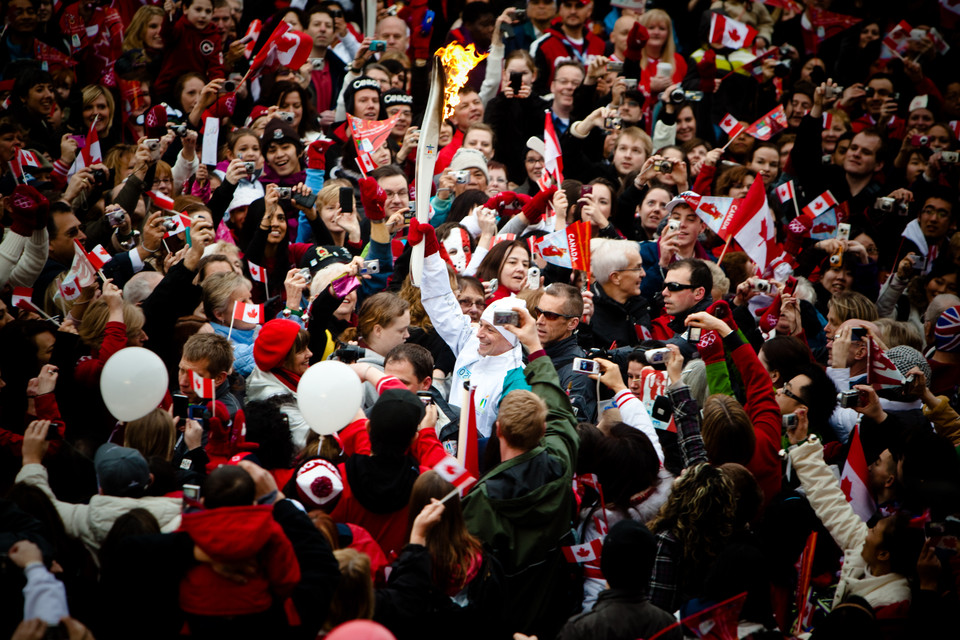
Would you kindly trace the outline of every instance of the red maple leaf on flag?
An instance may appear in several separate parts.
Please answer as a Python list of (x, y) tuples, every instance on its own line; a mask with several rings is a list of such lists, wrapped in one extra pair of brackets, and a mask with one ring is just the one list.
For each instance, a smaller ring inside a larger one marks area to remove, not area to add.
[(740, 40), (741, 36), (740, 32), (735, 29), (730, 29), (727, 33), (728, 38), (732, 41), (736, 42)]
[(251, 318), (256, 318), (258, 314), (256, 309), (252, 309), (254, 310), (250, 310), (247, 312), (247, 316)]
[(459, 472), (456, 466), (448, 462), (444, 467), (443, 471), (445, 475), (451, 476), (455, 475)]
[(852, 484), (848, 477), (843, 477), (841, 481), (841, 489), (846, 498), (846, 502), (851, 502), (852, 498), (851, 493)]
[(69, 286), (62, 287), (66, 296), (72, 296), (75, 292), (76, 291), (73, 287)]
[(768, 238), (767, 218), (765, 217), (761, 220), (760, 233), (760, 237), (764, 239)]
[(818, 210), (822, 208), (824, 203), (823, 200), (818, 200), (813, 203), (813, 208), (814, 210)]
[(295, 46), (297, 42), (296, 38), (288, 39), (285, 34), (278, 38), (275, 44), (279, 52), (285, 53)]
[(577, 551), (577, 555), (581, 557), (586, 557), (590, 555), (590, 551), (586, 548), (582, 548)]

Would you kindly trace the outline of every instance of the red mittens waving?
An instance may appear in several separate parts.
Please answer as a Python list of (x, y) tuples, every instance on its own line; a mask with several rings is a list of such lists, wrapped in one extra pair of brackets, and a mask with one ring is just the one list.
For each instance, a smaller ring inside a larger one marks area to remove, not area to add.
[(307, 147), (307, 169), (325, 170), (326, 160), (325, 156), (327, 149), (335, 143), (331, 140), (324, 140), (320, 139), (310, 143)]
[(46, 227), (49, 214), (49, 200), (33, 187), (28, 185), (18, 185), (14, 190), (10, 200), (12, 221), (10, 228), (12, 232), (29, 238), (35, 230), (40, 230)]
[(361, 199), (366, 217), (372, 221), (380, 221), (384, 219), (386, 214), (384, 208), (386, 201), (386, 194), (380, 186), (375, 178), (370, 177), (360, 178), (360, 191)]
[(522, 210), (530, 225), (536, 224), (540, 222), (546, 213), (547, 207), (557, 190), (556, 185), (551, 187), (538, 193), (525, 205)]
[(641, 61), (645, 45), (649, 38), (649, 34), (646, 28), (638, 22), (635, 22), (628, 35), (627, 46), (625, 52), (625, 56), (628, 60), (637, 61)]
[(435, 229), (428, 223), (420, 223), (416, 218), (412, 218), (410, 223), (408, 235), (408, 242), (412, 247), (423, 241), (425, 246), (424, 255), (429, 256), (439, 252), (439, 244), (436, 235)]

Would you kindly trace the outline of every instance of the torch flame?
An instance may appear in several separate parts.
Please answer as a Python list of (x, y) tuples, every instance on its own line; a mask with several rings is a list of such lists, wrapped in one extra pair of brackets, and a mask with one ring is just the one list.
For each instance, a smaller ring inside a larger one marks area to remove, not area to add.
[(436, 54), (447, 71), (446, 78), (446, 84), (444, 88), (444, 106), (443, 119), (453, 116), (455, 106), (460, 102), (459, 91), (467, 81), (469, 72), (481, 61), (487, 57), (488, 53), (476, 54), (474, 44), (468, 44), (466, 48), (456, 43), (451, 44), (438, 50)]

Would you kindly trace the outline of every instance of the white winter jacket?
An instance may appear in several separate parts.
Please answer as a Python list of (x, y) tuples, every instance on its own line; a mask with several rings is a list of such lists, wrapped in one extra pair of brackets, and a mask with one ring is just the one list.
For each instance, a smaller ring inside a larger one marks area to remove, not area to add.
[(247, 401), (264, 400), (276, 396), (289, 395), (293, 397), (292, 401), (284, 403), (279, 409), (287, 416), (291, 434), (295, 445), (301, 450), (305, 445), (310, 428), (300, 412), (296, 398), (296, 393), (292, 391), (271, 373), (263, 371), (256, 366), (246, 380), (246, 397)]
[(871, 575), (862, 556), (862, 551), (869, 529), (849, 504), (837, 480), (824, 461), (822, 444), (809, 442), (792, 449), (790, 453), (791, 461), (811, 506), (835, 541), (845, 553), (840, 578), (833, 601), (834, 608), (850, 595), (862, 596), (875, 609), (888, 606), (907, 606), (911, 599), (911, 591), (905, 576), (894, 573), (878, 576)]

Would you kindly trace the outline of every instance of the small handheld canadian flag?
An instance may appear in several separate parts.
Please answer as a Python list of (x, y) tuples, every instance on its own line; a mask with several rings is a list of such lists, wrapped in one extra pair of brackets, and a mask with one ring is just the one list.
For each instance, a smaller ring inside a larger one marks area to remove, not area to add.
[[(15, 287), (11, 297), (11, 306), (18, 308), (31, 310), (32, 304), (31, 300), (33, 293), (33, 289), (29, 287)], [(30, 303), (31, 307), (25, 307), (21, 305), (22, 302), (26, 302)]]
[(448, 455), (437, 463), (433, 468), (440, 476), (452, 484), (458, 489), (461, 496), (464, 496), (477, 481), (455, 457)]
[(147, 191), (147, 194), (155, 206), (161, 209), (173, 211), (174, 206), (174, 200), (165, 195), (164, 194), (152, 191)]
[(236, 302), (233, 315), (234, 320), (258, 324), (262, 324), (263, 320), (263, 305), (252, 304)]
[(583, 563), (595, 561), (600, 558), (602, 550), (602, 541), (599, 537), (589, 542), (577, 545), (562, 547), (563, 553), (568, 563)]
[(826, 210), (837, 206), (837, 202), (831, 192), (828, 190), (809, 203), (803, 208), (803, 212), (818, 216), (826, 211)]
[(255, 264), (248, 260), (248, 265), (250, 274), (252, 279), (258, 282), (265, 283), (267, 278), (266, 273), (264, 268)]
[(195, 371), (191, 370), (191, 374), (192, 390), (198, 397), (208, 399), (214, 399), (215, 387), (214, 380), (209, 378), (205, 378), (196, 373)]
[(792, 179), (776, 188), (777, 195), (781, 203), (794, 199), (795, 197), (794, 185)]
[(113, 257), (103, 246), (98, 244), (91, 251), (87, 253), (87, 258), (95, 269), (98, 270), (102, 269), (104, 265), (111, 261)]
[(727, 113), (719, 124), (722, 130), (727, 134), (730, 139), (734, 138), (742, 132), (746, 128), (735, 117), (728, 113)]
[(716, 44), (721, 44), (725, 47), (736, 50), (748, 47), (757, 35), (757, 30), (747, 24), (716, 13), (711, 13), (710, 42)]

